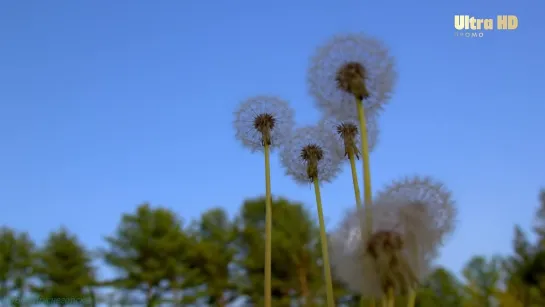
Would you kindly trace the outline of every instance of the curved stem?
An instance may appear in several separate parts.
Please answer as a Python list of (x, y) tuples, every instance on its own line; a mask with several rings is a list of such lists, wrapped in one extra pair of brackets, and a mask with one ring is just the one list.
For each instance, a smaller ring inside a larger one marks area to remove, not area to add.
[(333, 292), (333, 287), (330, 266), (328, 248), (327, 239), (327, 235), (325, 229), (325, 224), (322, 206), (320, 189), (319, 182), (317, 178), (313, 180), (316, 199), (320, 230), (320, 235), (322, 251), (324, 274), (326, 285), (326, 289), (327, 307), (335, 307)]
[(266, 197), (265, 201), (266, 205), (266, 216), (265, 235), (266, 239), (265, 246), (265, 264), (264, 273), (265, 277), (264, 286), (264, 291), (265, 307), (272, 307), (271, 276), (271, 271), (272, 261), (271, 257), (272, 247), (272, 198), (271, 191), (270, 168), (270, 147), (266, 142), (264, 147), (265, 159), (265, 171), (266, 193)]
[(369, 155), (368, 136), (366, 118), (362, 100), (357, 100), (358, 117), (359, 119), (362, 157), (363, 166), (364, 188), (364, 197), (365, 211), (366, 223), (365, 223), (367, 235), (369, 237), (372, 233), (373, 226), (372, 223), (372, 215), (371, 206), (372, 202), (371, 181), (370, 168)]
[[(356, 201), (356, 205), (358, 213), (358, 216), (360, 216), (360, 229), (362, 236), (365, 231), (364, 226), (364, 222), (361, 218), (361, 214), (362, 208), (361, 197), (357, 173), (354, 152), (352, 148), (348, 148), (348, 154), (350, 165), (352, 177), (354, 192)], [(360, 299), (360, 307), (365, 307), (365, 297), (363, 296), (364, 292), (362, 288)]]

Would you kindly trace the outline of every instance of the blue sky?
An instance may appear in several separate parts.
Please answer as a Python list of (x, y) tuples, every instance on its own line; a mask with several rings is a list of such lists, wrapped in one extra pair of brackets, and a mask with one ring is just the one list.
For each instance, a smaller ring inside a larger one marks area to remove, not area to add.
[[(306, 89), (306, 71), (311, 53), (334, 33), (363, 31), (385, 41), (398, 61), (399, 81), (394, 97), (380, 120), (380, 144), (372, 156), (373, 190), (401, 176), (414, 174), (431, 175), (445, 182), (455, 195), (459, 208), (459, 225), (437, 262), (457, 272), (471, 255), (509, 252), (514, 223), (529, 228), (537, 203), (537, 190), (545, 184), (545, 115), (545, 104), (540, 93), (545, 83), (544, 4), (540, 1), (413, 1), (410, 5), (402, 1), (3, 1), (0, 5), (0, 194), (2, 199), (0, 223), (30, 232), (35, 239), (43, 240), (48, 232), (63, 224), (73, 230), (89, 248), (102, 245), (102, 237), (114, 231), (122, 212), (132, 212), (142, 201), (170, 207), (186, 219), (196, 218), (205, 209), (220, 205), (234, 214), (244, 199), (264, 193), (262, 155), (248, 153), (234, 137), (232, 113), (240, 101), (255, 94), (274, 94), (291, 101), (299, 124), (313, 123), (320, 117)], [(516, 14), (520, 27), (514, 32), (488, 32), (480, 39), (456, 37), (452, 18), (457, 13), (491, 18), (499, 14)], [(331, 228), (354, 202), (349, 171), (345, 171), (335, 183), (324, 186), (322, 193), (328, 224)], [(284, 175), (275, 155), (272, 162), (273, 193), (304, 202), (314, 211), (313, 189), (299, 187)]]

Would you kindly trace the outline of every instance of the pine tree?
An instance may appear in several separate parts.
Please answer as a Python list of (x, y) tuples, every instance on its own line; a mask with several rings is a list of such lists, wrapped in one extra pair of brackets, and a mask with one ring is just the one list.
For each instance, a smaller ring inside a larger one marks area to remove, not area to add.
[(193, 269), (186, 265), (188, 253), (194, 246), (194, 241), (185, 233), (180, 220), (173, 211), (163, 208), (151, 208), (147, 203), (138, 207), (134, 214), (124, 214), (116, 231), (113, 235), (106, 238), (108, 247), (103, 251), (104, 261), (118, 272), (118, 277), (106, 283), (118, 289), (142, 292), (145, 298), (145, 306), (154, 306), (165, 300), (177, 304), (194, 302), (197, 298), (193, 292), (196, 275)]
[(12, 299), (13, 306), (19, 306), (21, 301), (23, 300), (27, 291), (29, 280), (32, 274), (32, 267), (35, 248), (35, 244), (30, 238), (27, 233), (17, 233), (16, 231), (6, 227), (0, 228), (0, 297)]
[(95, 269), (92, 265), (90, 254), (78, 240), (76, 236), (69, 233), (68, 229), (63, 228), (50, 234), (44, 246), (38, 251), (35, 266), (35, 273), (39, 280), (39, 284), (33, 286), (33, 292), (41, 299), (51, 302), (56, 302), (61, 306), (69, 305), (71, 302), (80, 304), (83, 302), (88, 305), (92, 304), (92, 288), (95, 284), (94, 273)]

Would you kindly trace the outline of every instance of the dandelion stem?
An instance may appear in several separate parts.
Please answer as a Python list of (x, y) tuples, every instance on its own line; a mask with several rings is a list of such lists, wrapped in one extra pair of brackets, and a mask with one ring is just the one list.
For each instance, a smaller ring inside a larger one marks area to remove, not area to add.
[(412, 289), (409, 291), (408, 302), (407, 306), (410, 307), (414, 307), (415, 305), (416, 295), (416, 291), (413, 289)]
[[(415, 305), (416, 296), (416, 292), (415, 288), (411, 287), (409, 290), (407, 305), (409, 307), (414, 307)], [(412, 244), (414, 249), (413, 251), (414, 255), (413, 259), (415, 260), (414, 267), (415, 272), (418, 272), (419, 268), (419, 262), (418, 264), (419, 254), (418, 245), (416, 244)], [(413, 239), (417, 239), (414, 236), (413, 237)]]
[[(356, 206), (359, 213), (362, 209), (361, 197), (356, 167), (355, 160), (354, 150), (350, 147), (348, 150), (348, 155), (350, 163), (352, 178), (354, 190), (356, 201)], [(364, 292), (362, 288), (362, 294), (360, 297), (360, 307), (365, 307), (365, 297), (363, 296)], [(360, 217), (360, 229), (362, 236), (365, 231), (364, 226), (364, 221)], [(358, 214), (358, 216), (362, 216)]]
[(266, 141), (264, 146), (265, 162), (265, 171), (266, 193), (266, 197), (265, 201), (266, 205), (266, 216), (265, 235), (266, 239), (265, 246), (265, 279), (264, 283), (265, 301), (265, 307), (272, 307), (271, 298), (272, 300), (271, 283), (271, 271), (272, 261), (271, 257), (272, 247), (272, 198), (271, 191), (270, 168), (270, 148)]
[(330, 268), (329, 255), (328, 250), (327, 237), (325, 229), (325, 224), (322, 206), (321, 196), (319, 182), (317, 177), (313, 180), (316, 199), (320, 230), (320, 235), (322, 250), (323, 265), (326, 285), (326, 289), (327, 307), (334, 307), (335, 305), (334, 301), (332, 280)]
[(366, 121), (365, 112), (362, 100), (358, 99), (357, 104), (360, 129), (361, 146), (363, 167), (364, 187), (364, 197), (366, 225), (366, 230), (367, 236), (371, 236), (373, 227), (372, 224), (372, 216), (371, 205), (372, 201), (371, 182), (368, 141), (367, 125)]
[[(348, 153), (350, 164), (353, 184), (356, 201), (356, 205), (358, 210), (362, 210), (361, 196), (359, 186), (357, 173), (355, 161), (355, 157), (353, 152), (354, 151), (350, 149)], [(363, 226), (363, 223), (361, 223), (361, 226)]]
[(394, 292), (392, 288), (389, 288), (388, 293), (388, 307), (395, 307), (395, 297)]

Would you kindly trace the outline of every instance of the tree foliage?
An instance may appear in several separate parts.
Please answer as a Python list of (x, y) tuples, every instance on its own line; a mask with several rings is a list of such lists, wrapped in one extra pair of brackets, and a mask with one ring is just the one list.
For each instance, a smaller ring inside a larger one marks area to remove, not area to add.
[[(30, 306), (29, 299), (38, 297), (63, 306), (71, 301), (58, 299), (78, 299), (78, 305), (94, 306), (101, 303), (111, 306), (157, 306), (162, 303), (171, 306), (227, 306), (235, 301), (246, 306), (261, 306), (263, 301), (265, 198), (247, 199), (232, 218), (221, 208), (209, 209), (196, 219), (186, 224), (170, 209), (145, 204), (138, 206), (134, 212), (121, 216), (117, 229), (105, 239), (104, 246), (97, 252), (86, 249), (74, 234), (63, 228), (51, 233), (42, 245), (36, 245), (27, 234), (6, 227), (0, 228), (0, 296), (4, 301), (11, 300), (13, 306)], [(439, 266), (420, 287), (417, 298), (416, 307), (470, 307), (474, 306), (529, 307), (545, 306), (545, 191), (541, 191), (534, 226), (535, 242), (530, 241), (520, 227), (514, 227), (513, 252), (504, 258), (476, 256), (469, 260), (459, 276)], [(280, 198), (273, 200), (273, 228), (272, 279), (273, 306), (323, 306), (325, 293), (322, 275), (320, 244), (317, 222), (303, 204)], [(359, 306), (358, 297), (339, 282), (335, 282), (335, 293), (338, 306)], [(93, 260), (100, 260), (116, 272), (112, 278), (97, 281)]]

